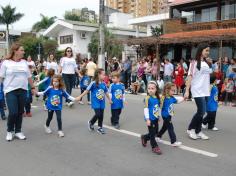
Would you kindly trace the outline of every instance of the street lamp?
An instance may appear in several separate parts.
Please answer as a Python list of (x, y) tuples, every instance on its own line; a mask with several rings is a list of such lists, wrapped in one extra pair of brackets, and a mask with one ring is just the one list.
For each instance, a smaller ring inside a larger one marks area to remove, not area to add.
[(100, 0), (99, 18), (99, 49), (98, 64), (99, 68), (101, 68), (105, 69), (105, 62), (104, 47), (104, 0)]

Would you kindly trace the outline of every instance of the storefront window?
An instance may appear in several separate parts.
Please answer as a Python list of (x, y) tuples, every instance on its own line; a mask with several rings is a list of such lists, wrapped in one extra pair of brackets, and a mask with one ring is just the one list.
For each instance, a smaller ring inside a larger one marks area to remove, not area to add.
[(234, 1), (230, 1), (228, 0), (222, 4), (221, 11), (221, 18), (222, 20), (226, 20), (236, 18), (236, 2)]

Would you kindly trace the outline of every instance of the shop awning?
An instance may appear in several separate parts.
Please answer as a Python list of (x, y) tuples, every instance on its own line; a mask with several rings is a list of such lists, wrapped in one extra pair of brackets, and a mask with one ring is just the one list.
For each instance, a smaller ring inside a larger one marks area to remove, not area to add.
[(130, 45), (142, 45), (163, 44), (184, 44), (195, 43), (208, 42), (208, 43), (224, 41), (236, 41), (236, 28), (231, 28), (227, 29), (223, 29), (205, 30), (200, 31), (182, 32), (166, 34), (162, 35), (158, 37), (153, 36), (151, 37), (129, 38), (131, 39), (119, 40), (114, 43), (116, 43), (117, 42)]

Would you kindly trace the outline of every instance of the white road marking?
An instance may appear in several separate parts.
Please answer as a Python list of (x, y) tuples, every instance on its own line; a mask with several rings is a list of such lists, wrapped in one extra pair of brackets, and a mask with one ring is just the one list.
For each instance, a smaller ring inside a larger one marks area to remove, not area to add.
[[(183, 150), (189, 151), (195, 153), (210, 157), (214, 157), (212, 158), (218, 157), (218, 154), (213, 153), (206, 151), (190, 147), (184, 145), (180, 145), (182, 146), (177, 147)], [(140, 137), (140, 134), (125, 130), (121, 129), (120, 130), (116, 129), (113, 127), (105, 125), (103, 125), (105, 128), (118, 132), (125, 134), (132, 135), (130, 136)], [(159, 143), (163, 143), (163, 144), (171, 146), (170, 142), (169, 141), (165, 141), (163, 140)]]
[(38, 108), (38, 106), (36, 106), (32, 105), (31, 108)]

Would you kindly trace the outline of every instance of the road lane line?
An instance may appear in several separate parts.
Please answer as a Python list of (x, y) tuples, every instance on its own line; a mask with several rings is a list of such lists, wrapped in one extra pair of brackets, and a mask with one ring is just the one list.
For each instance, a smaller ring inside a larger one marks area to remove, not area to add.
[[(218, 155), (218, 154), (213, 153), (206, 151), (190, 147), (183, 145), (180, 146), (176, 148), (180, 148), (180, 149), (188, 151), (199, 154), (206, 156), (214, 158), (219, 156)], [(140, 137), (140, 134), (133, 132), (121, 129), (120, 130), (116, 129), (113, 127), (105, 125), (103, 125), (105, 128), (118, 132), (132, 136), (136, 137)], [(170, 142), (168, 141), (161, 140), (160, 143), (171, 146)]]

